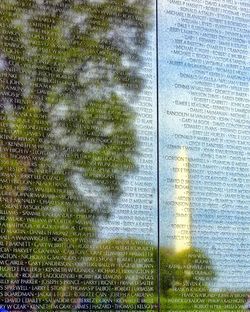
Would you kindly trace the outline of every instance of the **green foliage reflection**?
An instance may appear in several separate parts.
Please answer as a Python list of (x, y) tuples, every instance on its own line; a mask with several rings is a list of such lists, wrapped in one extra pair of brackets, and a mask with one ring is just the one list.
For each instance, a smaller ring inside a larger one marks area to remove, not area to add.
[(130, 99), (139, 93), (144, 85), (139, 71), (142, 61), (142, 52), (146, 44), (146, 32), (149, 26), (150, 17), (149, 0), (113, 0), (95, 1), (61, 0), (57, 1), (45, 0), (2, 0), (0, 6), (0, 129), (1, 153), (0, 165), (1, 185), (0, 203), (1, 247), (0, 271), (3, 288), (1, 299), (11, 311), (19, 303), (18, 311), (58, 311), (63, 303), (63, 311), (71, 311), (80, 295), (85, 291), (90, 272), (89, 265), (90, 250), (94, 240), (100, 218), (109, 216), (111, 208), (121, 193), (124, 175), (135, 170), (134, 156), (136, 152), (137, 142), (134, 124), (134, 113), (128, 104)]

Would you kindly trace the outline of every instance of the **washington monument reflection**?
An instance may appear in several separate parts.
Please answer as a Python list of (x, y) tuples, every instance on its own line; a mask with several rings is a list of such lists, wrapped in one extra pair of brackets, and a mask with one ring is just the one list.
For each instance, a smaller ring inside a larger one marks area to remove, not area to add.
[(174, 235), (175, 239), (175, 251), (178, 252), (187, 249), (191, 247), (192, 240), (191, 233), (191, 212), (190, 189), (190, 180), (189, 163), (188, 152), (186, 147), (181, 147), (177, 155), (176, 171), (175, 182), (175, 225), (174, 227), (175, 231)]

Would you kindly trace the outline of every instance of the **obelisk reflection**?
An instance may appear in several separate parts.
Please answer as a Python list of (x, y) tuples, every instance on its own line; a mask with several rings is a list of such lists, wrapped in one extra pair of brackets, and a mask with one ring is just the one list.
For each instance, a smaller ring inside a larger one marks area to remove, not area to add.
[(175, 225), (174, 227), (175, 231), (174, 235), (175, 239), (175, 251), (178, 252), (187, 249), (191, 247), (192, 238), (191, 233), (191, 212), (190, 189), (190, 180), (189, 161), (188, 152), (186, 147), (181, 147), (177, 155), (176, 171), (175, 182)]

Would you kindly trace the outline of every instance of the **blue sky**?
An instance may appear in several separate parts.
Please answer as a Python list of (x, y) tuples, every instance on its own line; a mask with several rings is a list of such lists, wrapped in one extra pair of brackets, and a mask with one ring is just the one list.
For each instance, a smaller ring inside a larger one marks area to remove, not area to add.
[(214, 288), (223, 289), (248, 289), (250, 282), (249, 274), (250, 268), (250, 168), (249, 164), (250, 150), (249, 140), (250, 136), (249, 57), (249, 8), (244, 2), (235, 0), (231, 6), (228, 1), (218, 0), (211, 5), (209, 1), (173, 1), (159, 0), (159, 64), (160, 148), (161, 240), (163, 245), (171, 245), (171, 230), (174, 224), (174, 207), (171, 201), (174, 197), (174, 184), (169, 180), (174, 177), (173, 169), (176, 162), (167, 159), (175, 156), (179, 146), (187, 146), (190, 154), (193, 225), (193, 244), (206, 251), (213, 261), (218, 275)]

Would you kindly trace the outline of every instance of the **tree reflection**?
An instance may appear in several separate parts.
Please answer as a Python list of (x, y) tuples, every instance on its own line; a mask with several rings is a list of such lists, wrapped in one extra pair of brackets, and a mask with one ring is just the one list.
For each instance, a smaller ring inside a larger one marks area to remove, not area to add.
[(0, 14), (0, 73), (1, 193), (0, 197), (1, 235), (1, 258), (0, 269), (2, 289), (1, 298), (9, 311), (71, 311), (84, 289), (80, 282), (87, 279), (89, 253), (95, 237), (100, 217), (108, 217), (112, 206), (121, 193), (124, 175), (135, 170), (134, 156), (137, 148), (136, 132), (134, 125), (134, 114), (129, 105), (129, 100), (140, 92), (143, 86), (143, 78), (139, 73), (150, 18), (149, 1), (141, 0), (116, 0), (94, 1), (62, 0), (58, 1), (12, 0), (2, 0)]

